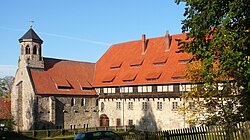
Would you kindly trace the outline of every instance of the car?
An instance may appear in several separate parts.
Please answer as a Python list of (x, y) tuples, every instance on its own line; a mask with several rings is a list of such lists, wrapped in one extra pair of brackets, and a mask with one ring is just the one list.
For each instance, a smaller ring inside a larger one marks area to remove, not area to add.
[(112, 131), (94, 131), (92, 132), (85, 132), (79, 133), (75, 136), (74, 140), (123, 140), (123, 138), (117, 134)]

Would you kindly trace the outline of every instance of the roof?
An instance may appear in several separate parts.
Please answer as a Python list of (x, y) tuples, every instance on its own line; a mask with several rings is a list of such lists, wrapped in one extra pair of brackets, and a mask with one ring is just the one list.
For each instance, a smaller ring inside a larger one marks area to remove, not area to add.
[[(179, 49), (176, 39), (180, 39), (185, 40), (187, 34), (178, 34), (170, 36), (170, 48), (167, 47), (167, 36), (160, 37), (147, 39), (146, 50), (143, 54), (143, 49), (142, 40), (139, 40), (128, 42), (112, 45), (101, 58), (97, 61), (96, 66), (95, 75), (93, 83), (94, 87), (111, 86), (122, 86), (133, 85), (156, 84), (163, 84), (184, 82), (188, 82), (184, 77), (184, 72), (186, 65), (188, 61), (184, 61), (192, 58), (192, 56), (186, 53), (176, 53)], [(116, 67), (113, 65), (116, 64)]]
[(22, 42), (26, 40), (24, 39), (30, 39), (35, 42), (42, 43), (43, 42), (40, 38), (31, 27), (19, 40), (19, 42)]
[(9, 101), (3, 100), (5, 99), (0, 99), (0, 120), (4, 120), (9, 118), (11, 114), (11, 102)]
[(30, 69), (30, 71), (34, 86), (36, 90), (36, 94), (52, 94), (57, 95), (55, 94), (66, 95), (96, 95), (96, 92), (92, 89), (93, 73), (94, 75), (95, 63), (81, 62), (67, 60), (63, 60), (50, 58), (44, 58), (44, 63), (45, 67), (44, 70)]

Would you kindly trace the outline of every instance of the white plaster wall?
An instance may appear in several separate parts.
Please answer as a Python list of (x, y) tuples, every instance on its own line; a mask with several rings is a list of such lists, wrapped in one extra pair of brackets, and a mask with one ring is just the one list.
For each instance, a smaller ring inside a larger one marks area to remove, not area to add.
[[(154, 119), (150, 121), (152, 121), (156, 123), (157, 130), (166, 130), (182, 128), (184, 127), (184, 116), (180, 115), (177, 110), (172, 110), (172, 102), (178, 102), (178, 105), (180, 105), (184, 102), (178, 98), (174, 99), (175, 98), (169, 98), (162, 99), (164, 98), (146, 99), (140, 99), (136, 98), (138, 99), (125, 99), (127, 100), (119, 99), (99, 99), (100, 105), (103, 101), (105, 106), (103, 111), (100, 111), (99, 115), (104, 114), (106, 114), (109, 118), (109, 125), (112, 126), (116, 126), (116, 119), (119, 118), (121, 119), (121, 123), (123, 124), (123, 117), (124, 119), (124, 125), (128, 125), (129, 119), (133, 120), (133, 123), (137, 126), (142, 122), (142, 118), (148, 117)], [(148, 110), (146, 111), (142, 110), (142, 102), (148, 102)], [(116, 104), (117, 100), (121, 102), (121, 110), (116, 110)], [(128, 110), (128, 102), (133, 102), (133, 110)], [(162, 102), (162, 110), (157, 110), (157, 102)], [(147, 124), (146, 122), (143, 129), (149, 129), (152, 124), (152, 123)], [(124, 103), (124, 111), (123, 108), (123, 101)], [(99, 110), (101, 110), (101, 108), (99, 105)], [(124, 117), (123, 115), (124, 112)]]

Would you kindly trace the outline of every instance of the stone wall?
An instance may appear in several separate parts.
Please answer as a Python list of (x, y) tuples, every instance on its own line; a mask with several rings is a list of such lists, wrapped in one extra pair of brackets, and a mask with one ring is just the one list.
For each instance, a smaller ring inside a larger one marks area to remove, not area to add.
[(16, 73), (15, 79), (13, 85), (11, 96), (12, 96), (11, 101), (11, 109), (13, 118), (16, 125), (14, 126), (14, 130), (19, 131), (23, 131), (33, 129), (34, 115), (34, 111), (33, 107), (34, 103), (34, 92), (32, 84), (30, 77), (30, 74), (28, 68), (25, 66), (21, 66), (23, 67), (19, 67)]
[(36, 129), (57, 129), (61, 128), (68, 129), (80, 128), (89, 127), (95, 127), (99, 126), (98, 107), (96, 103), (97, 101), (97, 96), (65, 96), (61, 95), (55, 96), (48, 96), (44, 95), (42, 96), (37, 96), (38, 102), (38, 113), (36, 123)]

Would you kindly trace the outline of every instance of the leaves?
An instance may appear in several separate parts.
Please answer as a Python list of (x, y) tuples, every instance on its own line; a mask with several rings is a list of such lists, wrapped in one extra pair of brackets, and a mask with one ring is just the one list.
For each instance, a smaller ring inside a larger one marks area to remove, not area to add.
[[(250, 12), (250, 0), (224, 0), (218, 1), (210, 0), (206, 1), (202, 0), (176, 0), (177, 5), (183, 1), (186, 5), (184, 14), (185, 18), (182, 22), (182, 28), (183, 32), (188, 32), (186, 40), (179, 40), (180, 48), (182, 52), (186, 52), (192, 54), (194, 58), (188, 67), (187, 74), (187, 78), (194, 82), (206, 83), (204, 88), (208, 89), (202, 95), (207, 97), (206, 99), (207, 103), (214, 103), (216, 109), (215, 112), (221, 110), (223, 114), (218, 114), (207, 117), (207, 123), (215, 122), (226, 123), (229, 121), (237, 121), (233, 118), (235, 117), (240, 120), (243, 116), (245, 120), (250, 120), (250, 74)], [(230, 106), (214, 102), (212, 97), (231, 98), (234, 108), (238, 103), (242, 103), (237, 109), (241, 111), (240, 113), (236, 114), (233, 113)], [(219, 91), (214, 85), (220, 82), (224, 82), (227, 86), (231, 87), (227, 90)], [(232, 96), (232, 92), (235, 95), (236, 92), (241, 94), (238, 96)], [(234, 86), (230, 85), (232, 81), (238, 88)], [(208, 108), (211, 104), (205, 104)]]

